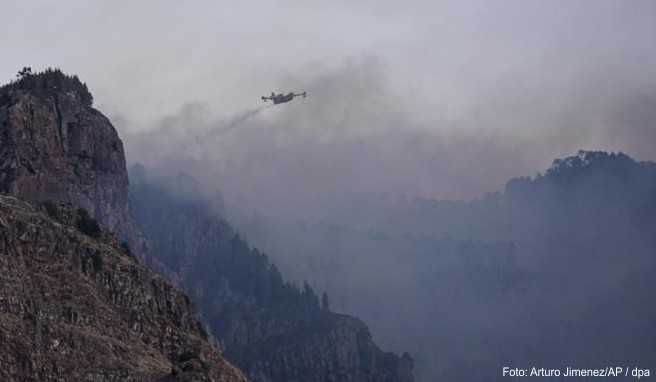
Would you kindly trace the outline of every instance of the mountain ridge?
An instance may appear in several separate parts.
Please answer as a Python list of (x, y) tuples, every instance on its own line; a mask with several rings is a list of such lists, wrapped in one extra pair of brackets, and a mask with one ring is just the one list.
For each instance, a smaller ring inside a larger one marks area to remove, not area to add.
[(183, 287), (194, 295), (212, 331), (223, 343), (228, 359), (238, 365), (255, 381), (412, 381), (412, 359), (407, 353), (400, 357), (391, 353), (383, 352), (373, 341), (366, 325), (359, 319), (330, 311), (327, 307), (320, 306), (319, 298), (307, 283), (301, 287), (285, 281), (275, 265), (262, 253), (250, 245), (198, 195), (188, 189), (182, 198), (173, 191), (180, 188), (174, 182), (165, 185), (161, 180), (150, 179), (142, 166), (131, 167), (131, 196), (135, 202), (135, 218), (147, 238), (153, 243), (153, 253), (158, 253), (160, 262), (176, 270)]
[[(654, 347), (650, 338), (637, 334), (653, 332), (654, 310), (648, 305), (656, 287), (651, 275), (656, 269), (656, 163), (636, 160), (626, 154), (598, 151), (584, 151), (558, 159), (539, 176), (511, 178), (501, 190), (471, 201), (443, 201), (428, 199), (377, 198), (359, 194), (356, 200), (338, 200), (327, 213), (338, 218), (285, 224), (270, 216), (239, 225), (250, 238), (274, 258), (282, 270), (298, 278), (306, 278), (328, 292), (338, 308), (364, 318), (380, 343), (391, 350), (408, 349), (416, 357), (416, 380), (497, 381), (496, 366), (502, 362), (555, 364), (565, 358), (593, 367), (596, 361), (647, 364)], [(400, 309), (406, 313), (400, 318), (393, 314)]]

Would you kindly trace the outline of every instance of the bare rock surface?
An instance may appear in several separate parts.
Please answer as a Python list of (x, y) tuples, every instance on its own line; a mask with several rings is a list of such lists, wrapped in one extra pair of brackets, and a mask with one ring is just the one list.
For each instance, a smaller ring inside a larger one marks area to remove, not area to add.
[(210, 342), (204, 329), (196, 318), (189, 298), (165, 280), (142, 265), (121, 246), (114, 235), (103, 233), (97, 238), (87, 236), (73, 224), (79, 217), (77, 211), (62, 204), (37, 207), (10, 196), (0, 196), (0, 330), (0, 381), (246, 381), (241, 372), (229, 364)]
[(76, 91), (65, 91), (64, 85), (76, 81), (60, 72), (53, 72), (34, 75), (19, 82), (7, 85), (0, 92), (0, 193), (13, 195), (29, 201), (41, 201), (48, 200), (68, 202), (75, 206), (87, 209), (95, 219), (112, 232), (116, 232), (140, 254), (144, 251), (143, 242), (130, 217), (130, 208), (128, 196), (128, 181), (123, 144), (115, 129), (107, 118), (84, 101), (84, 95)]

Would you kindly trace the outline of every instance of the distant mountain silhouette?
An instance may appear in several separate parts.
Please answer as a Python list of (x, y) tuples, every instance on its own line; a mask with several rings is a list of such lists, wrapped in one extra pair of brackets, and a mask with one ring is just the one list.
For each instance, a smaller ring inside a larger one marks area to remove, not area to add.
[(380, 197), (365, 194), (334, 207), (342, 216), (341, 220), (288, 223), (269, 217), (243, 219), (241, 227), (255, 243), (269, 252), (284, 271), (296, 277), (306, 277), (328, 291), (336, 308), (352, 312), (367, 321), (376, 337), (392, 349), (409, 349), (415, 357), (417, 378), (422, 382), (440, 379), (465, 381), (501, 379), (499, 365), (560, 367), (564, 364), (593, 367), (614, 362), (647, 366), (656, 348), (656, 310), (651, 303), (656, 295), (656, 163), (639, 162), (622, 153), (582, 151), (576, 155), (554, 161), (543, 175), (510, 179), (503, 190), (469, 202)]

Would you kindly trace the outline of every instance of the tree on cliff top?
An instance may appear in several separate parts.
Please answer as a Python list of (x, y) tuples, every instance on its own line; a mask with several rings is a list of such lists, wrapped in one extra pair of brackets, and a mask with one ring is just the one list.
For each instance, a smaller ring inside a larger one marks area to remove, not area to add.
[(93, 103), (93, 97), (88, 89), (86, 84), (80, 81), (76, 75), (70, 75), (64, 74), (59, 68), (48, 68), (41, 72), (33, 73), (31, 67), (25, 67), (18, 72), (16, 80), (0, 87), (0, 94), (6, 94), (13, 90), (25, 90), (30, 91), (40, 96), (50, 96), (60, 92), (73, 92), (77, 94), (85, 106), (91, 107)]

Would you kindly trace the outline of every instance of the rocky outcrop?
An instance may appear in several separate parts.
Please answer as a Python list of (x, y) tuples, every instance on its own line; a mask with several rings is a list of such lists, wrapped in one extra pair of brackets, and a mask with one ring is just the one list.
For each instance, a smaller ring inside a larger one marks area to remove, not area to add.
[(220, 332), (227, 350), (226, 356), (246, 372), (253, 381), (268, 382), (281, 381), (376, 382), (406, 382), (413, 381), (413, 361), (407, 353), (400, 357), (392, 353), (382, 351), (374, 342), (366, 325), (356, 318), (330, 312), (322, 312), (309, 320), (302, 321), (277, 318), (272, 318), (267, 310), (261, 310), (256, 314), (242, 314), (223, 320), (229, 328)]
[(31, 75), (0, 89), (0, 193), (15, 195), (25, 200), (36, 201), (50, 200), (67, 202), (86, 209), (109, 230), (119, 233), (123, 239), (129, 241), (135, 251), (141, 253), (143, 244), (131, 220), (128, 196), (128, 182), (123, 145), (115, 129), (107, 118), (90, 106), (89, 96), (76, 77), (69, 77), (58, 71), (50, 71)]
[(0, 381), (17, 381), (246, 381), (240, 371), (228, 364), (210, 343), (206, 333), (195, 317), (190, 300), (166, 281), (143, 266), (121, 246), (115, 236), (103, 232), (95, 239), (84, 234), (75, 226), (80, 218), (77, 211), (66, 206), (49, 203), (39, 208), (9, 196), (0, 196), (0, 324)]

